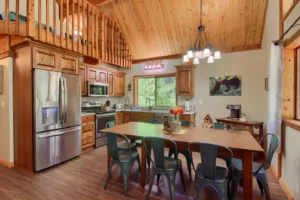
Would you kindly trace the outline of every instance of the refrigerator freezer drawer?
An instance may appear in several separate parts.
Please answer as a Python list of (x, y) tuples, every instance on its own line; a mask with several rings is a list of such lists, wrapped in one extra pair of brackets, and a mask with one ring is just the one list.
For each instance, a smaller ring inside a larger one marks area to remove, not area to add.
[(77, 156), (81, 153), (81, 126), (77, 126), (70, 128), (64, 129), (37, 134), (35, 138), (35, 171), (38, 171), (47, 168), (65, 161)]

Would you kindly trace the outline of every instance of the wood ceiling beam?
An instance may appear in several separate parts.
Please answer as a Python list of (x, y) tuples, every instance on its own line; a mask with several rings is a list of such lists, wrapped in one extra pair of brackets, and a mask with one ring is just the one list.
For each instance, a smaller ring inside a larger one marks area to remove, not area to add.
[(114, 0), (88, 0), (90, 3), (96, 6), (102, 6), (109, 3), (116, 1)]

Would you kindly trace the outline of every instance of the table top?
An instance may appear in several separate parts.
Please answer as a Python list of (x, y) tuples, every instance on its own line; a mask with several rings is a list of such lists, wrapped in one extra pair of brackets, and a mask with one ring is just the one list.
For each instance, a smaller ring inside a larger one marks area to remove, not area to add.
[(258, 121), (243, 121), (237, 120), (226, 118), (217, 118), (215, 119), (219, 122), (228, 123), (237, 124), (246, 125), (255, 126), (264, 124), (264, 122)]
[(248, 131), (241, 131), (225, 130), (213, 129), (194, 127), (189, 128), (185, 127), (187, 130), (184, 135), (180, 135), (166, 134), (162, 132), (163, 126), (162, 124), (154, 124), (139, 122), (131, 122), (124, 124), (101, 130), (103, 132), (112, 132), (126, 135), (127, 136), (133, 136), (142, 138), (145, 137), (161, 137), (173, 140), (178, 143), (200, 142), (221, 145), (226, 146), (233, 149), (245, 150), (255, 152), (264, 152), (263, 148), (259, 144)]

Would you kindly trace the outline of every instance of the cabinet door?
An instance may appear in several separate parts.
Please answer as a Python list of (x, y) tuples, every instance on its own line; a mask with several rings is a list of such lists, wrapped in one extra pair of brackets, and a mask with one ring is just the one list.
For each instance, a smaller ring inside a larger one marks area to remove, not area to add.
[(86, 67), (84, 66), (80, 66), (79, 69), (79, 74), (81, 78), (81, 92), (82, 96), (86, 96), (87, 94), (87, 80)]
[(187, 68), (178, 69), (177, 72), (177, 93), (178, 95), (189, 96), (193, 96), (194, 94), (194, 69), (189, 67), (185, 67)]
[(97, 70), (98, 74), (98, 81), (100, 82), (107, 83), (108, 82), (107, 73), (108, 75), (107, 71), (101, 70)]
[(78, 58), (72, 56), (66, 55), (59, 55), (59, 67), (60, 67), (59, 71), (66, 73), (73, 74), (78, 74)]
[(109, 92), (109, 96), (114, 96), (114, 84), (115, 86), (114, 81), (115, 81), (114, 74), (110, 72), (108, 72), (108, 78)]
[(58, 61), (55, 52), (41, 48), (33, 47), (33, 68), (43, 69), (45, 70), (58, 71), (57, 64)]
[(124, 113), (123, 114), (123, 123), (129, 123), (130, 121), (130, 113), (126, 113), (128, 112)]
[(123, 124), (123, 113), (121, 112), (116, 112), (116, 121), (120, 123), (121, 124)]
[(98, 70), (97, 69), (89, 68), (88, 69), (88, 75), (87, 73), (88, 77), (89, 82), (90, 81), (94, 81), (94, 82), (98, 81), (97, 72)]
[(116, 96), (125, 96), (125, 79), (124, 75), (120, 74), (122, 75), (118, 74), (115, 74), (115, 85), (114, 89), (115, 87), (114, 94)]

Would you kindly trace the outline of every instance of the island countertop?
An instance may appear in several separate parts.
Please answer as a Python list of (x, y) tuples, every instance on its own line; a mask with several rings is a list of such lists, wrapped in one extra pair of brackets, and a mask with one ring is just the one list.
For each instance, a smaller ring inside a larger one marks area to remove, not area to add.
[[(115, 111), (118, 112), (134, 112), (147, 113), (162, 114), (169, 114), (169, 110), (165, 109), (155, 109), (151, 110), (145, 109), (135, 109), (137, 110), (129, 109), (119, 109)], [(191, 115), (196, 114), (196, 111), (186, 111), (185, 110), (184, 115)]]

